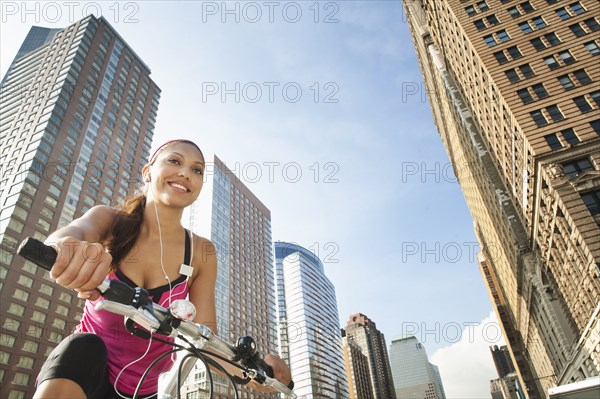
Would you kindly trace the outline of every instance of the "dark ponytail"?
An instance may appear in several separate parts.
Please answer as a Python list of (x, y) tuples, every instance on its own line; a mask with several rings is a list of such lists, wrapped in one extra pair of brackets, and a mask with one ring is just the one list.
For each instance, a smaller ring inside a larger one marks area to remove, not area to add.
[(146, 197), (144, 193), (139, 193), (123, 201), (113, 221), (111, 228), (111, 234), (112, 238), (108, 246), (108, 250), (112, 256), (113, 268), (116, 269), (122, 260), (130, 253), (138, 239), (141, 229), (146, 201)]

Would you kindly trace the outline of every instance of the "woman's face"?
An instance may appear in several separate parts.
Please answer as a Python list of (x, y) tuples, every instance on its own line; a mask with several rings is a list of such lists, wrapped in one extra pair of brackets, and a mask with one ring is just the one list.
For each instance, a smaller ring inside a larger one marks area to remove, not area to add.
[(201, 153), (194, 145), (183, 142), (175, 142), (166, 145), (157, 155), (152, 165), (147, 165), (143, 170), (144, 180), (149, 180), (149, 195), (168, 206), (185, 207), (192, 204), (198, 197), (203, 185), (205, 163)]

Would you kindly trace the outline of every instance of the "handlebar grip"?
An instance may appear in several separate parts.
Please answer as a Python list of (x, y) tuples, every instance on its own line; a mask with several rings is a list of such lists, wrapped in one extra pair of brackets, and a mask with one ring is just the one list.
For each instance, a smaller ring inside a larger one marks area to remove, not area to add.
[[(258, 364), (259, 367), (262, 368), (266, 375), (271, 378), (275, 378), (274, 376), (274, 372), (271, 366), (266, 363), (263, 359), (259, 359)], [(290, 390), (293, 390), (294, 386), (294, 382), (292, 381), (291, 380), (287, 386)]]
[(268, 377), (273, 378), (274, 378), (274, 372), (271, 366), (266, 363), (263, 359), (260, 359), (258, 362), (258, 366), (263, 370)]
[(22, 241), (17, 250), (17, 253), (21, 256), (46, 270), (50, 271), (57, 258), (57, 253), (55, 249), (32, 237), (28, 237)]

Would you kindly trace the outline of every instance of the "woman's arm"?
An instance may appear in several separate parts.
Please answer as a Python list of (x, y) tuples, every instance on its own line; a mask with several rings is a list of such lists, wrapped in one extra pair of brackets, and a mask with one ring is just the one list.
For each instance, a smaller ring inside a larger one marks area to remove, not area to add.
[(196, 308), (196, 315), (194, 322), (202, 324), (210, 328), (217, 334), (215, 298), (215, 287), (217, 275), (217, 260), (216, 251), (213, 243), (204, 238), (194, 235), (194, 257), (192, 261), (194, 269), (190, 286), (189, 298)]
[(109, 237), (111, 225), (116, 211), (108, 206), (96, 206), (68, 225), (54, 232), (46, 239), (45, 243), (54, 247), (57, 252), (57, 259), (51, 270), (50, 275), (58, 283), (79, 292), (79, 297), (84, 298), (96, 297), (99, 295), (93, 291), (105, 278), (111, 266), (112, 258), (105, 250), (101, 243)]

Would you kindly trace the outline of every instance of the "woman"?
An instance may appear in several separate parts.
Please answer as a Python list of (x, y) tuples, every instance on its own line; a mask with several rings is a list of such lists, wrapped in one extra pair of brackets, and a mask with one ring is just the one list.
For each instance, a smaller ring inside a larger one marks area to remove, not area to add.
[[(61, 342), (49, 356), (40, 373), (35, 398), (115, 398), (132, 396), (141, 376), (151, 362), (160, 354), (170, 349), (169, 345), (132, 336), (124, 329), (122, 316), (95, 310), (94, 305), (100, 294), (93, 289), (100, 284), (106, 276), (148, 289), (153, 301), (167, 307), (171, 301), (188, 297), (198, 310), (194, 321), (208, 326), (216, 332), (216, 317), (214, 291), (217, 272), (217, 261), (215, 248), (211, 242), (184, 229), (180, 222), (184, 209), (196, 200), (202, 188), (205, 162), (202, 152), (192, 141), (176, 140), (162, 144), (142, 171), (148, 190), (131, 198), (118, 210), (105, 206), (96, 206), (67, 226), (50, 235), (45, 243), (54, 246), (59, 254), (50, 274), (59, 284), (78, 291), (78, 297), (87, 299), (82, 319), (74, 334)], [(156, 393), (158, 375), (171, 367), (171, 359), (167, 358), (149, 374), (140, 392), (141, 397), (151, 397)], [(264, 360), (274, 368), (275, 378), (286, 384), (291, 380), (289, 369), (278, 356), (267, 355)]]

